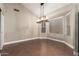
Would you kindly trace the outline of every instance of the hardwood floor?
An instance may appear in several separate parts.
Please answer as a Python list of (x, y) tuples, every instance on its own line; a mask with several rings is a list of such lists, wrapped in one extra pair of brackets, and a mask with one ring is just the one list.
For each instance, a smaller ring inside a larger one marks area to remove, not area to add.
[(3, 48), (2, 52), (1, 50), (2, 56), (73, 56), (73, 50), (71, 48), (64, 44), (59, 42), (54, 41), (47, 39), (36, 39), (38, 40), (33, 40), (19, 43), (7, 45), (3, 47)]

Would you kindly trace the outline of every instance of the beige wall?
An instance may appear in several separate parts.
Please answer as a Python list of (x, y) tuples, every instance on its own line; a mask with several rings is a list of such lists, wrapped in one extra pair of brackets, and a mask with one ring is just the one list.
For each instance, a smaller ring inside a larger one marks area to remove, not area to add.
[(5, 38), (4, 41), (6, 42), (13, 41), (17, 39), (16, 34), (16, 26), (17, 28), (16, 22), (17, 18), (16, 20), (16, 15), (14, 11), (13, 12), (13, 8), (17, 7), (17, 4), (12, 5), (14, 4), (4, 4), (4, 10), (5, 8), (4, 15), (4, 25), (5, 29), (4, 32), (5, 30), (4, 36), (5, 34)]
[(79, 36), (78, 33), (79, 33), (78, 30), (78, 25), (79, 27), (78, 23), (79, 19), (78, 20), (79, 16), (78, 13), (79, 15), (79, 3), (78, 3), (76, 4), (75, 5), (76, 9), (75, 13), (76, 11), (75, 15), (76, 13), (75, 18), (75, 41), (74, 39), (75, 44), (74, 42), (75, 47), (75, 51), (78, 52), (78, 47), (79, 49), (78, 45), (79, 43), (78, 36)]
[[(11, 4), (4, 4), (5, 12), (4, 10), (5, 22), (4, 20), (5, 24), (4, 23), (5, 27), (5, 40), (3, 41), (7, 42), (21, 40), (29, 38), (36, 37), (37, 33), (36, 31), (37, 31), (36, 27), (37, 29), (37, 26), (35, 22), (37, 20), (35, 16), (33, 16), (33, 15), (30, 11), (20, 4), (13, 4), (9, 3)], [(20, 10), (20, 12), (15, 12), (13, 9), (15, 8)]]
[[(49, 32), (49, 33), (48, 37), (50, 38), (54, 38), (54, 37), (59, 39), (57, 40), (61, 40), (65, 41), (73, 47), (74, 47), (74, 43), (75, 37), (74, 32), (75, 34), (75, 8), (74, 4), (69, 4), (71, 5), (68, 5), (53, 12), (52, 12), (48, 15), (50, 19), (49, 20), (59, 17), (64, 16), (69, 12), (71, 12), (70, 21), (70, 25), (71, 29), (70, 27), (71, 31), (70, 29), (71, 33), (70, 32), (71, 35), (70, 36), (66, 36), (65, 34), (65, 30), (63, 34), (54, 34)], [(65, 26), (63, 29), (64, 31)]]
[[(2, 10), (0, 13), (0, 50), (1, 50), (3, 46), (2, 47), (3, 40), (2, 42), (3, 38), (3, 33), (4, 35), (3, 28), (3, 23), (2, 25), (3, 22), (2, 13), (3, 15)], [(1, 2), (0, 5), (1, 11), (2, 9), (3, 11), (3, 4)]]
[(36, 20), (37, 20), (36, 16), (35, 16), (28, 10), (21, 5), (20, 6), (20, 10), (22, 11), (19, 12), (17, 18), (18, 16), (17, 20), (18, 18), (18, 25), (17, 23), (18, 27), (17, 31), (19, 39), (23, 39), (32, 38), (37, 36), (37, 25)]
[(0, 3), (0, 8), (3, 8), (3, 3)]

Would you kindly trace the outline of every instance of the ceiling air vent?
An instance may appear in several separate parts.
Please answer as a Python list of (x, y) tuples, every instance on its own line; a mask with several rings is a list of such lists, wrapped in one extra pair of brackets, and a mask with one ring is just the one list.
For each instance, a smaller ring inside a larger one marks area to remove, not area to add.
[(14, 9), (14, 11), (19, 12), (21, 10), (17, 9)]

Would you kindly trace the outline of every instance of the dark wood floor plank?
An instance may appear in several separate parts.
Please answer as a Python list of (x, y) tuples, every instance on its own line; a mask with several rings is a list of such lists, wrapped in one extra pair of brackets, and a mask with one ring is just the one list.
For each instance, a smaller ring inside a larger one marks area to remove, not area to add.
[(48, 39), (44, 39), (40, 40), (42, 39), (36, 39), (38, 40), (33, 40), (19, 43), (7, 45), (4, 46), (2, 52), (2, 56), (73, 56), (73, 49), (72, 49), (66, 45), (62, 43), (54, 41)]

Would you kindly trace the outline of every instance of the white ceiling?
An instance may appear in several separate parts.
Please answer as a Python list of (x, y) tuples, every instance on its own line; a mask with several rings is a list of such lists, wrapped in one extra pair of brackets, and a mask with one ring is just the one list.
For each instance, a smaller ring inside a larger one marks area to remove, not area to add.
[[(69, 4), (70, 3), (45, 3), (45, 5), (44, 12), (46, 16), (47, 14), (52, 12), (57, 9), (65, 6)], [(22, 3), (22, 5), (23, 5), (27, 8), (33, 13), (37, 16), (39, 17), (40, 15), (40, 3)]]

